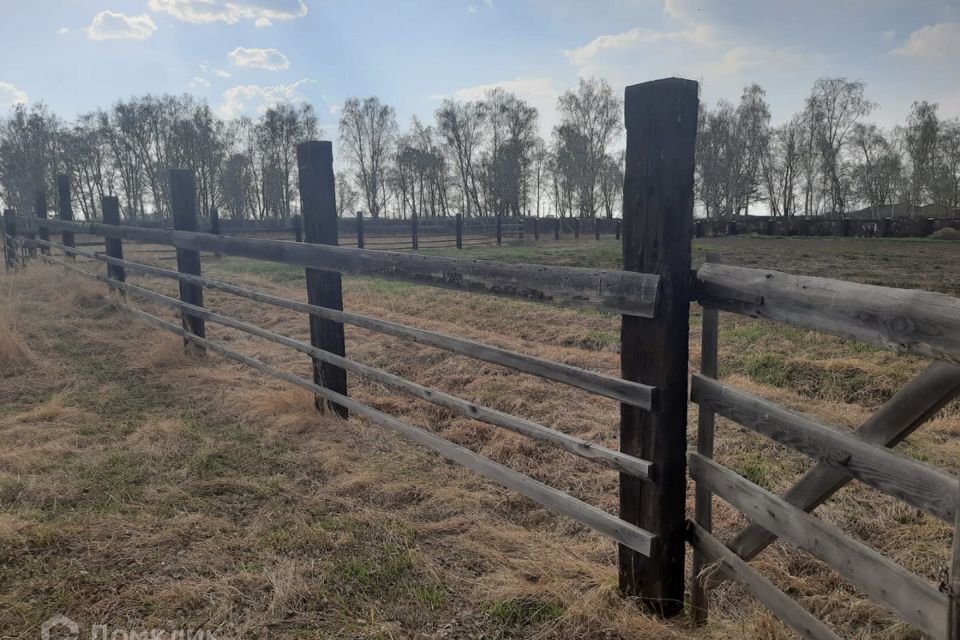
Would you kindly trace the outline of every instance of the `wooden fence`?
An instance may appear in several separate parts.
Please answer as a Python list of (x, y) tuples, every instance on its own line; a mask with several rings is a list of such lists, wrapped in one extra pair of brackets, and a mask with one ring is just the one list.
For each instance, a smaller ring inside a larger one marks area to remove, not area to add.
[(795, 217), (789, 219), (760, 217), (745, 217), (737, 220), (696, 220), (695, 227), (695, 237), (717, 237), (750, 234), (770, 236), (819, 236), (884, 238), (899, 237), (926, 237), (943, 228), (960, 229), (960, 218), (915, 218), (893, 217), (866, 219), (853, 218)]
[[(936, 638), (960, 640), (960, 547), (955, 524), (960, 516), (960, 480), (890, 450), (960, 393), (960, 300), (939, 294), (866, 285), (722, 265), (714, 255), (695, 275), (690, 272), (693, 225), (693, 176), (698, 84), (675, 78), (627, 87), (625, 101), (627, 138), (623, 228), (623, 271), (503, 263), (339, 246), (331, 144), (311, 141), (298, 146), (303, 242), (198, 232), (194, 175), (185, 171), (170, 172), (174, 229), (122, 226), (116, 198), (103, 198), (103, 223), (73, 222), (67, 178), (60, 179), (58, 219), (47, 219), (46, 198), (38, 195), (35, 216), (3, 215), (7, 268), (32, 255), (98, 280), (125, 294), (115, 302), (144, 321), (182, 336), (188, 348), (211, 351), (313, 392), (318, 405), (345, 418), (352, 413), (405, 436), (619, 542), (620, 591), (662, 616), (682, 612), (686, 596), (685, 555), (688, 543), (694, 551), (689, 607), (695, 620), (706, 621), (708, 590), (724, 579), (735, 580), (805, 638), (836, 638), (833, 632), (749, 565), (749, 560), (778, 537), (818, 557), (914, 627)], [(937, 360), (852, 434), (719, 382), (718, 344), (720, 311), (786, 323)], [(343, 310), (341, 274), (366, 275), (429, 286), (585, 308), (621, 316), (621, 378), (489, 345)], [(574, 387), (621, 402), (620, 450), (611, 449), (418, 383), (347, 357), (343, 324), (403, 338)], [(438, 436), (349, 397), (347, 371), (496, 428), (509, 430), (620, 472), (620, 514), (611, 514)], [(850, 480), (858, 480), (954, 526), (953, 562), (943, 591), (809, 513)], [(713, 461), (714, 421), (718, 414), (811, 457), (817, 464), (781, 498)], [(201, 252), (304, 267), (308, 302), (293, 301), (203, 276)], [(203, 295), (207, 288), (308, 315), (309, 344), (205, 308)], [(313, 378), (303, 378), (246, 355), (207, 335), (208, 323), (239, 330), (310, 356)], [(712, 505), (716, 496), (739, 509), (753, 524), (725, 543), (712, 532)], [(704, 307), (701, 371), (688, 382), (689, 307), (696, 300)], [(134, 242), (171, 247), (176, 251), (176, 270), (125, 259), (124, 248)], [(178, 281), (179, 298), (168, 296), (128, 281), (135, 274)], [(697, 450), (687, 457), (686, 428), (688, 397), (699, 406)], [(182, 323), (177, 325), (132, 304), (135, 299), (179, 311)], [(687, 473), (696, 483), (694, 520), (686, 520)], [(101, 237), (103, 252), (77, 247), (77, 234)], [(87, 264), (106, 264), (106, 276), (84, 268)]]

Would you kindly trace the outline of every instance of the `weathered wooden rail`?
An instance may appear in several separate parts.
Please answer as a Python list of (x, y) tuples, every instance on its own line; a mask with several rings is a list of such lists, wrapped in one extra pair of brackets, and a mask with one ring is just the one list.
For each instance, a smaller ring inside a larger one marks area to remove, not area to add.
[[(734, 579), (805, 638), (835, 638), (839, 637), (746, 563), (779, 537), (827, 563), (847, 580), (913, 626), (937, 639), (960, 639), (960, 516), (960, 480), (891, 449), (960, 393), (960, 300), (940, 294), (851, 283), (719, 264), (715, 255), (697, 272), (697, 299), (704, 308), (701, 373), (692, 377), (691, 398), (699, 407), (697, 452), (690, 455), (690, 476), (696, 483), (695, 521), (689, 524), (689, 539), (694, 548), (692, 600), (696, 620), (706, 620), (708, 590), (724, 579)], [(857, 432), (849, 433), (718, 381), (719, 311), (741, 314), (851, 339), (904, 353), (938, 360), (880, 408)], [(851, 480), (857, 480), (954, 526), (953, 558), (945, 592), (809, 513)], [(817, 463), (781, 498), (713, 461), (714, 419), (717, 414), (809, 457)], [(725, 544), (712, 535), (712, 496), (720, 497), (743, 513), (753, 523)], [(703, 571), (708, 565), (721, 566), (718, 572)]]

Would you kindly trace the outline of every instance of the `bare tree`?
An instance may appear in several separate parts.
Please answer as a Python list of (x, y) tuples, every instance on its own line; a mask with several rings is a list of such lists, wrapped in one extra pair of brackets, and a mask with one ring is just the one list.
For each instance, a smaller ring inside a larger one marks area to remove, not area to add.
[(438, 133), (443, 141), (447, 156), (456, 168), (460, 190), (462, 211), (466, 216), (479, 215), (482, 211), (478, 174), (479, 154), (483, 139), (483, 129), (487, 118), (482, 105), (472, 102), (458, 102), (447, 99), (435, 113)]
[(593, 78), (588, 80), (580, 79), (577, 89), (565, 92), (559, 97), (557, 106), (562, 121), (557, 133), (563, 140), (558, 149), (564, 153), (578, 154), (561, 162), (561, 165), (572, 163), (579, 165), (575, 181), (579, 215), (593, 217), (597, 210), (597, 192), (605, 158), (611, 146), (621, 136), (623, 103), (605, 80)]
[(814, 129), (816, 142), (833, 214), (842, 217), (846, 209), (847, 199), (851, 187), (850, 178), (843, 156), (849, 142), (850, 135), (857, 122), (871, 112), (875, 105), (864, 97), (864, 83), (859, 81), (852, 81), (842, 78), (822, 78), (817, 80), (807, 101), (807, 107)]
[(343, 106), (339, 127), (341, 148), (356, 168), (358, 182), (368, 210), (373, 218), (378, 218), (386, 212), (386, 178), (389, 156), (395, 143), (398, 129), (394, 109), (381, 103), (377, 97), (368, 97), (361, 102), (358, 98), (349, 98)]

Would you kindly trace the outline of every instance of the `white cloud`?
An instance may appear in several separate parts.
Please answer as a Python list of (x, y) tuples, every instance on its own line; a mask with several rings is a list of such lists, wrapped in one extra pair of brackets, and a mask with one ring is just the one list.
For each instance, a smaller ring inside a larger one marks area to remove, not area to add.
[(303, 79), (288, 85), (263, 86), (257, 85), (238, 85), (230, 88), (223, 93), (224, 103), (217, 109), (221, 116), (228, 119), (235, 118), (243, 114), (258, 113), (263, 111), (269, 106), (280, 102), (306, 100), (299, 92), (301, 86), (313, 82), (308, 79)]
[(28, 100), (28, 95), (11, 83), (0, 81), (0, 108), (4, 109), (8, 109), (19, 103), (26, 103)]
[(258, 27), (268, 26), (274, 21), (292, 20), (306, 16), (308, 9), (304, 0), (149, 0), (149, 8), (154, 11), (167, 13), (182, 21), (193, 23), (225, 22), (229, 24), (235, 24), (243, 20), (253, 20)]
[(69, 33), (70, 31), (71, 30), (67, 27), (62, 27), (57, 30), (57, 34), (60, 35), (64, 35)]
[(215, 69), (214, 68), (213, 73), (219, 77), (225, 78), (229, 78), (231, 77), (231, 73), (225, 70), (221, 69)]
[(196, 88), (202, 87), (206, 88), (211, 86), (211, 83), (207, 79), (200, 76), (195, 76), (192, 80), (190, 84), (191, 87)]
[[(550, 131), (556, 122), (556, 103), (561, 91), (556, 86), (552, 77), (518, 77), (517, 78), (491, 83), (462, 88), (455, 91), (452, 97), (458, 100), (471, 101), (483, 99), (487, 92), (495, 88), (501, 88), (506, 91), (514, 94), (537, 108), (540, 118), (540, 128), (545, 131)], [(429, 96), (433, 99), (442, 99), (448, 96)]]
[(471, 4), (467, 6), (467, 11), (470, 13), (474, 14), (478, 13), (478, 9), (477, 5)]
[(288, 69), (290, 65), (289, 59), (279, 50), (270, 48), (266, 49), (238, 47), (228, 54), (234, 66), (270, 70), (274, 71)]
[(953, 57), (960, 56), (960, 22), (945, 22), (937, 24), (925, 26), (911, 33), (904, 45), (894, 50), (893, 53), (908, 56), (929, 58), (938, 57)]
[(150, 16), (145, 14), (137, 16), (128, 16), (122, 13), (105, 10), (96, 15), (87, 31), (89, 38), (95, 40), (128, 39), (144, 40), (150, 38), (157, 28)]
[(575, 65), (583, 65), (587, 64), (596, 57), (606, 51), (624, 50), (644, 45), (658, 45), (674, 43), (688, 45), (703, 45), (709, 42), (713, 34), (711, 29), (705, 25), (700, 25), (689, 29), (677, 31), (659, 32), (637, 27), (623, 33), (599, 36), (587, 44), (578, 48), (564, 51), (567, 58)]

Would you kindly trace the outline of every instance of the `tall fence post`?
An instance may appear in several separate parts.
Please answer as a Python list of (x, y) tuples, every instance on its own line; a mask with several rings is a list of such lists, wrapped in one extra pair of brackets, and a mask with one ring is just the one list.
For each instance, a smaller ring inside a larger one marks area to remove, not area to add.
[(595, 221), (595, 240), (600, 240), (600, 230), (601, 218), (597, 217), (596, 217), (594, 223)]
[(419, 218), (415, 210), (414, 212), (413, 210), (411, 218), (412, 244), (412, 249), (417, 250), (419, 247)]
[(456, 249), (463, 249), (463, 219), (462, 214), (458, 213), (457, 212), (455, 220), (456, 244)]
[(495, 218), (496, 226), (496, 243), (499, 247), (502, 243), (502, 216), (498, 213)]
[(960, 503), (958, 503), (955, 517), (950, 568), (947, 587), (948, 603), (947, 628), (947, 640), (960, 640)]
[[(214, 235), (220, 235), (221, 233), (219, 210), (215, 207), (210, 208), (210, 233)], [(222, 257), (219, 252), (215, 252), (214, 256), (218, 259)], [(117, 224), (119, 224), (118, 220)]]
[[(703, 308), (702, 313), (701, 363), (701, 374), (712, 379), (719, 379), (718, 357), (719, 325), (719, 312), (715, 309)], [(694, 624), (701, 625), (706, 623), (708, 614), (708, 600), (706, 587), (700, 575), (707, 563), (701, 554), (695, 550), (693, 554), (691, 588), (691, 618)], [(698, 410), (697, 451), (700, 455), (712, 459), (714, 455), (714, 437), (715, 413), (701, 406)], [(695, 522), (708, 533), (712, 533), (712, 494), (704, 483), (697, 483), (695, 490)], [(721, 261), (720, 253), (708, 252), (706, 258), (707, 263), (717, 263)]]
[(561, 219), (558, 215), (554, 220), (555, 224), (554, 225), (554, 240), (560, 240)]
[(653, 410), (646, 411), (621, 403), (620, 451), (653, 461), (653, 477), (648, 481), (620, 474), (620, 518), (656, 534), (657, 542), (648, 558), (623, 545), (619, 547), (619, 587), (624, 594), (641, 598), (643, 605), (661, 616), (672, 616), (684, 610), (684, 579), (686, 480), (687, 375), (695, 143), (698, 111), (698, 83), (674, 77), (630, 86), (625, 90), (626, 158), (623, 200), (624, 270), (660, 275), (659, 291), (653, 319), (623, 315), (621, 333), (621, 377), (657, 387)]
[(621, 221), (617, 220), (616, 222), (615, 233), (615, 239), (619, 241), (621, 238)]
[(539, 219), (534, 217), (533, 222), (534, 241), (539, 241)]
[(17, 233), (16, 229), (15, 214), (14, 209), (5, 209), (3, 213), (4, 246), (5, 270), (9, 271), (15, 268), (16, 264), (16, 249), (15, 240)]
[[(104, 224), (109, 225), (115, 225), (119, 226), (121, 224), (119, 202), (118, 198), (114, 196), (103, 196), (101, 201), (103, 220)], [(105, 246), (106, 254), (110, 257), (123, 260), (122, 240), (118, 238), (105, 237)], [(121, 282), (125, 282), (125, 272), (124, 267), (108, 263), (107, 268), (108, 277), (112, 278)], [(211, 213), (215, 212), (214, 208)]]
[(364, 227), (364, 217), (363, 212), (357, 212), (356, 217), (356, 228), (357, 246), (361, 249), (365, 248)]
[[(64, 174), (58, 174), (56, 178), (58, 194), (58, 209), (59, 219), (65, 221), (74, 221), (71, 198), (69, 177)], [(69, 247), (75, 247), (75, 236), (73, 231), (62, 231), (62, 244)], [(70, 259), (75, 259), (75, 254), (68, 254)]]
[[(48, 210), (46, 194), (45, 190), (40, 189), (35, 191), (35, 216), (39, 219), (47, 219), (48, 215)], [(41, 224), (38, 224), (37, 234), (39, 239), (45, 241), (49, 242), (49, 229)], [(40, 249), (42, 255), (49, 255), (50, 252), (49, 247), (42, 246)]]
[(580, 218), (576, 216), (573, 220), (574, 236), (575, 240), (578, 240), (580, 236)]
[[(328, 141), (308, 141), (297, 145), (297, 156), (305, 242), (338, 246), (338, 230), (332, 150), (332, 143)], [(337, 310), (343, 310), (341, 273), (307, 268), (306, 275), (308, 303)], [(345, 341), (343, 324), (311, 315), (309, 320), (310, 324), (311, 344), (315, 347), (345, 357)], [(343, 395), (347, 395), (347, 379), (346, 370), (312, 358), (314, 383)], [(348, 408), (332, 403), (333, 410), (344, 419), (348, 417)], [(322, 411), (327, 405), (323, 399), (316, 397), (315, 406)]]
[[(178, 231), (197, 232), (198, 224), (195, 174), (190, 170), (171, 170), (169, 175), (170, 187), (170, 198), (174, 229)], [(176, 253), (177, 270), (183, 273), (201, 276), (201, 261), (199, 251), (177, 248)], [(201, 285), (188, 283), (180, 281), (179, 286), (180, 301), (197, 306), (203, 306), (203, 290)], [(205, 319), (181, 311), (183, 328), (201, 338), (205, 337)], [(185, 339), (185, 345), (199, 352), (205, 352), (203, 348)]]

